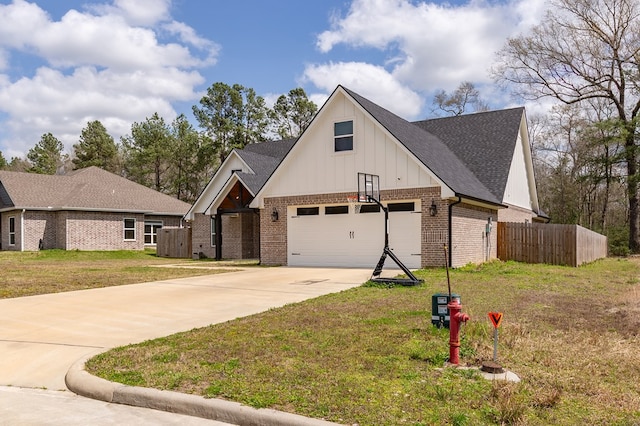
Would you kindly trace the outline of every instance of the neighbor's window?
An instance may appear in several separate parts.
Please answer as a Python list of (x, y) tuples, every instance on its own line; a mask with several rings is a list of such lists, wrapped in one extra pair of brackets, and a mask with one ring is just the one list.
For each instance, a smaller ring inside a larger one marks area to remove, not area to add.
[(9, 245), (15, 245), (16, 243), (15, 222), (15, 217), (9, 217)]
[(346, 121), (334, 123), (334, 146), (335, 152), (348, 151), (353, 150), (353, 122), (352, 120)]
[(214, 215), (215, 216), (211, 216), (210, 227), (211, 225), (211, 247), (214, 247), (216, 244), (216, 216)]
[(161, 221), (145, 221), (145, 228), (144, 241), (145, 245), (157, 245), (157, 231), (162, 228), (163, 224)]
[(135, 241), (136, 239), (136, 220), (132, 218), (125, 218), (124, 221), (124, 240), (127, 241)]

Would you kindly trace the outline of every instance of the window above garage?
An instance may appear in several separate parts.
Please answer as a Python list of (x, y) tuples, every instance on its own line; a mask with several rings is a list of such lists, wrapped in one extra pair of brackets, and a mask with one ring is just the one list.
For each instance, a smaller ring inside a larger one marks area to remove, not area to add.
[(334, 123), (334, 148), (335, 152), (352, 151), (353, 149), (353, 120), (338, 122)]

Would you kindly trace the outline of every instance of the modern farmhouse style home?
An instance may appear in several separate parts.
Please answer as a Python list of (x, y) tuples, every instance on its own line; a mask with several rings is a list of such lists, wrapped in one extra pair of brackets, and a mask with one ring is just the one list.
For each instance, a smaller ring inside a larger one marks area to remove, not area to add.
[(528, 222), (546, 219), (539, 209), (524, 107), (414, 122), (405, 120), (345, 87), (338, 86), (299, 139), (256, 144), (231, 152), (184, 218), (191, 222), (193, 251), (209, 257), (222, 258), (258, 258), (267, 265), (375, 267), (384, 247), (385, 227), (384, 213), (378, 204), (359, 197), (359, 175), (375, 176), (379, 187), (380, 204), (388, 211), (389, 248), (409, 269), (444, 265), (444, 244), (449, 248), (449, 263), (454, 267), (496, 258), (496, 221)]

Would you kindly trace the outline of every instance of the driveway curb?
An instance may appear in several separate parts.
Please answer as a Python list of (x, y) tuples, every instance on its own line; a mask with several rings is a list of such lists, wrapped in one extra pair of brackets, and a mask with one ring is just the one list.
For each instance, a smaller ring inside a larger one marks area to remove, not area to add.
[(85, 364), (88, 358), (83, 358), (76, 362), (68, 371), (65, 377), (65, 383), (70, 391), (82, 396), (107, 402), (153, 409), (203, 418), (243, 426), (320, 426), (339, 425), (334, 423), (270, 409), (256, 409), (235, 402), (217, 399), (206, 399), (199, 396), (140, 387), (136, 387), (119, 384), (89, 374), (85, 369)]

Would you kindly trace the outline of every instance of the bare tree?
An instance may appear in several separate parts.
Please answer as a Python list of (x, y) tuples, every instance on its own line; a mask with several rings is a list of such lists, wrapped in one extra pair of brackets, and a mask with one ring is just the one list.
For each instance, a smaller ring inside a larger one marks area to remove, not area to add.
[(534, 27), (530, 33), (509, 39), (499, 54), (493, 71), (496, 81), (514, 87), (517, 93), (529, 99), (552, 97), (566, 104), (583, 104), (590, 100), (599, 99), (609, 104), (616, 111), (616, 121), (624, 138), (627, 194), (629, 207), (629, 247), (632, 252), (640, 252), (640, 239), (639, 226), (640, 200), (638, 195), (639, 183), (638, 145), (636, 135), (636, 123), (640, 107), (639, 77), (640, 45), (640, 4), (635, 0), (553, 0), (542, 24)]
[(434, 108), (432, 111), (436, 114), (441, 111), (447, 114), (456, 116), (464, 114), (466, 112), (472, 112), (485, 111), (489, 109), (488, 104), (480, 98), (480, 93), (473, 83), (466, 81), (460, 84), (456, 90), (449, 94), (443, 90), (436, 93), (433, 100)]

